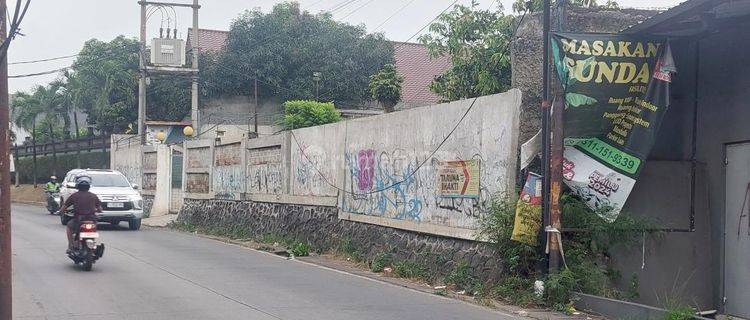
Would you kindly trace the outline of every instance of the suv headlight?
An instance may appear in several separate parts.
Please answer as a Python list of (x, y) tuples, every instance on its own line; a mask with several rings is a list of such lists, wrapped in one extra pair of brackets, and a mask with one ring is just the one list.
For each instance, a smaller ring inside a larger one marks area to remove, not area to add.
[(130, 196), (130, 201), (132, 202), (135, 209), (143, 209), (143, 201), (141, 196), (139, 195), (132, 195), (134, 196)]

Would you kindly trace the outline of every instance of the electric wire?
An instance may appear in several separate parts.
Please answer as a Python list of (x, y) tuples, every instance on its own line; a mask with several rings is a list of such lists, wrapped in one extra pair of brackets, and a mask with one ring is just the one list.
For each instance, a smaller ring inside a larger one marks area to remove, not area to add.
[(432, 158), (450, 138), (460, 125), (473, 108), (478, 98), (476, 96), (462, 116), (457, 122), (453, 128), (433, 151), (412, 171), (399, 181), (378, 189), (359, 193), (351, 192), (337, 186), (329, 181), (328, 179), (317, 166), (316, 164), (309, 159), (302, 146), (295, 135), (293, 130), (289, 130), (290, 133), (301, 154), (315, 170), (320, 176), (326, 184), (339, 191), (347, 194), (363, 196), (369, 195), (382, 192), (397, 186), (407, 181), (423, 167), (427, 162), (432, 160)]
[(383, 21), (374, 28), (372, 32), (376, 32), (378, 30), (389, 21), (408, 6), (414, 2), (416, 1), (414, 0), (410, 0), (394, 12)]
[(430, 21), (422, 27), (410, 37), (406, 40), (403, 42), (408, 42), (418, 35), (426, 28), (429, 26), (441, 16), (450, 9), (454, 7), (458, 2), (460, 0), (454, 0), (451, 4), (442, 11)]

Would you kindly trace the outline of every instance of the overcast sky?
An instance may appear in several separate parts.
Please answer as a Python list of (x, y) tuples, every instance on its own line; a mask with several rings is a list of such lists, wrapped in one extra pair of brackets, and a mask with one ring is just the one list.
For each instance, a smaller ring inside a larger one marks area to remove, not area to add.
[[(9, 54), (9, 62), (43, 59), (78, 53), (85, 41), (94, 38), (109, 40), (120, 34), (136, 38), (139, 33), (139, 6), (136, 0), (32, 0), (29, 11), (21, 27), (24, 35), (12, 43)], [(405, 41), (449, 5), (454, 0), (357, 0), (346, 6), (335, 9), (344, 0), (299, 0), (303, 9), (313, 12), (333, 9), (335, 19), (353, 24), (364, 24), (369, 32), (382, 31), (390, 40)], [(232, 20), (242, 11), (258, 7), (267, 12), (274, 4), (283, 1), (261, 0), (201, 0), (200, 28), (227, 30)], [(9, 65), (9, 75), (34, 73), (61, 68), (72, 64), (73, 58), (33, 64)], [(37, 84), (45, 84), (54, 79), (55, 75), (10, 79), (10, 91), (27, 90)], [(621, 6), (641, 8), (674, 6), (683, 0), (618, 0)], [(177, 8), (177, 27), (183, 38), (191, 22), (191, 9)], [(149, 38), (156, 36), (162, 20), (162, 14), (158, 11), (149, 18)], [(509, 11), (514, 0), (479, 0), (480, 7), (486, 8), (499, 2)], [(190, 3), (192, 0), (171, 0), (166, 2)], [(393, 15), (378, 31), (373, 29)], [(8, 0), (11, 13), (16, 1)], [(460, 4), (469, 4), (472, 0), (459, 0)], [(167, 14), (163, 23), (166, 29)], [(175, 21), (169, 22), (174, 28)]]

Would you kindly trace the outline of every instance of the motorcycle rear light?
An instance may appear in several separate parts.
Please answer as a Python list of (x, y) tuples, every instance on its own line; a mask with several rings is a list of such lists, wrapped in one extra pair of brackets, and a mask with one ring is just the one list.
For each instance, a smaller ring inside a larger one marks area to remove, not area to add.
[(81, 225), (81, 230), (86, 231), (96, 231), (96, 224), (92, 223), (86, 223)]

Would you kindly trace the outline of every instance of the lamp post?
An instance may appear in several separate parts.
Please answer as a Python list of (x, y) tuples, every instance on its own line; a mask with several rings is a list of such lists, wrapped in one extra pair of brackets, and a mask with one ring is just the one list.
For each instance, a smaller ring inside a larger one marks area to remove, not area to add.
[(322, 75), (322, 73), (320, 72), (313, 72), (313, 80), (315, 81), (316, 93), (316, 101), (319, 100), (319, 83), (321, 79)]

